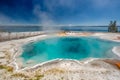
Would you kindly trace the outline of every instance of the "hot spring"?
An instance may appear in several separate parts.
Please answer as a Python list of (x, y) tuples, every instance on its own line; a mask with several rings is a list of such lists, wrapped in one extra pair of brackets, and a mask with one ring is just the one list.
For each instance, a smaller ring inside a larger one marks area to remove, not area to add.
[(120, 43), (106, 40), (101, 39), (94, 37), (50, 37), (48, 38), (47, 38), (34, 42), (28, 44), (23, 46), (23, 52), (20, 57), (21, 58), (23, 59), (23, 63), (26, 64), (30, 61), (34, 61), (35, 65), (36, 63), (40, 63), (56, 59), (73, 59), (80, 60), (88, 58), (114, 58), (119, 57), (112, 52), (112, 48), (115, 46), (120, 46)]

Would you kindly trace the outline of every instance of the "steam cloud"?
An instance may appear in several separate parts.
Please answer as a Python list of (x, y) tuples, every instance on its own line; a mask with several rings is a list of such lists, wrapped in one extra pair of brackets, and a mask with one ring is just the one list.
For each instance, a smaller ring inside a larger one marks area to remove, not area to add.
[(46, 30), (46, 28), (50, 28), (46, 26), (53, 25), (55, 24), (54, 21), (49, 13), (42, 11), (41, 12), (41, 7), (39, 5), (35, 5), (33, 12), (37, 18), (39, 23), (40, 23), (43, 27), (44, 25), (43, 30)]

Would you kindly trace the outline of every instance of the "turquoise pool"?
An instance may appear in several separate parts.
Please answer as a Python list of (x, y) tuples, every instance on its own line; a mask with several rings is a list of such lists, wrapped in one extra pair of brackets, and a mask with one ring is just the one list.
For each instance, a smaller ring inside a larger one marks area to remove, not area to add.
[(30, 43), (26, 45), (23, 46), (23, 52), (21, 56), (20, 56), (24, 61), (24, 63), (26, 63), (30, 60), (32, 60), (36, 62), (37, 63), (39, 63), (51, 60), (60, 58), (65, 59), (75, 59), (79, 60), (87, 58), (114, 58), (118, 57), (116, 55), (112, 53), (112, 48), (115, 46), (119, 46), (120, 44), (120, 43), (111, 41), (103, 40), (98, 38), (92, 37), (50, 37), (52, 38), (47, 38), (36, 42)]

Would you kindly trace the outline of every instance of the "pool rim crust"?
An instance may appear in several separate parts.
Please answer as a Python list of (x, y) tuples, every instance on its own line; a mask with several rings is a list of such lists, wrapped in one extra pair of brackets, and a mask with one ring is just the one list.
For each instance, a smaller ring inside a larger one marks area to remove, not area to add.
[[(56, 60), (55, 58), (55, 60), (47, 61), (48, 62), (43, 62), (43, 64), (41, 63), (35, 65), (30, 67), (20, 68), (18, 63), (16, 61), (17, 57), (22, 54), (22, 51), (21, 46), (22, 46), (29, 43), (40, 40), (46, 38), (50, 37), (52, 35), (44, 35), (40, 38), (36, 39), (33, 38), (35, 37), (32, 37), (33, 39), (29, 41), (28, 42), (23, 44), (19, 46), (18, 50), (14, 56), (13, 59), (14, 57), (14, 63), (16, 66), (16, 71), (29, 69), (34, 68), (40, 65), (43, 65)], [(80, 37), (81, 36), (75, 35), (65, 35), (68, 36), (76, 36)], [(95, 35), (96, 36), (100, 38), (101, 40), (102, 38), (102, 37), (98, 35)], [(58, 60), (68, 60), (66, 59), (57, 59)], [(118, 41), (120, 40), (116, 41), (114, 42), (120, 42)], [(115, 40), (111, 40), (109, 41), (113, 41)], [(90, 35), (93, 36), (94, 36), (94, 35)], [(106, 40), (107, 40), (107, 39), (103, 39)], [(79, 61), (78, 59), (77, 61)], [(55, 35), (56, 35), (56, 34), (55, 33)], [(58, 35), (57, 34), (57, 36), (58, 36)], [(59, 36), (60, 36), (60, 35), (59, 34)], [(86, 35), (85, 34), (85, 36), (86, 36)], [(88, 35), (87, 34), (87, 36), (88, 36)], [(108, 40), (109, 40), (110, 39), (108, 39)], [(96, 59), (97, 59), (97, 58), (96, 57)], [(98, 57), (98, 59), (99, 59), (99, 58)], [(105, 57), (105, 59), (106, 59), (106, 58)], [(76, 60), (75, 59), (75, 61), (76, 61)]]

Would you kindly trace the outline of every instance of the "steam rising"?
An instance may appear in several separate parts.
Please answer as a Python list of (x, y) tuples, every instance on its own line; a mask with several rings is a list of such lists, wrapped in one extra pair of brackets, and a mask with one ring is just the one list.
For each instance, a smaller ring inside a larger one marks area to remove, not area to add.
[(41, 11), (41, 7), (39, 5), (35, 5), (34, 10), (33, 11), (36, 17), (38, 18), (39, 22), (40, 23), (42, 23), (40, 24), (46, 26), (55, 24), (53, 20), (51, 15), (48, 13), (44, 11)]
[(41, 29), (45, 30), (48, 29), (46, 30), (55, 29), (51, 27), (47, 27), (50, 25), (55, 25), (55, 24), (54, 20), (53, 20), (51, 15), (48, 13), (44, 11), (41, 11), (41, 7), (39, 5), (35, 5), (34, 10), (33, 11), (38, 20), (38, 22), (44, 27)]

